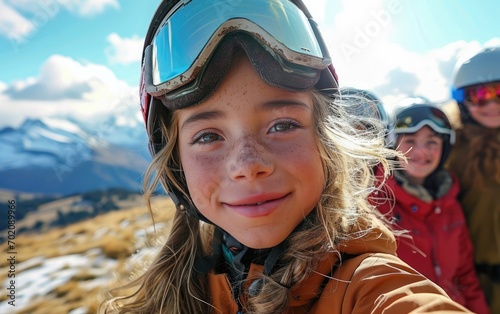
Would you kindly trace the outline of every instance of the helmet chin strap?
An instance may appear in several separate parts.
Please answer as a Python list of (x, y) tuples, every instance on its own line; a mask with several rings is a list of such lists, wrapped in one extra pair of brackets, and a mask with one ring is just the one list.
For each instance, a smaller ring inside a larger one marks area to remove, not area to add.
[[(241, 243), (228, 233), (216, 226), (213, 241), (213, 254), (208, 256), (201, 256), (196, 259), (194, 267), (196, 271), (203, 274), (207, 274), (214, 270), (217, 273), (227, 273), (232, 289), (233, 298), (238, 303), (240, 299), (240, 295), (244, 294), (244, 285), (251, 263), (264, 265), (263, 275), (269, 276), (275, 270), (278, 265), (278, 261), (283, 257), (285, 250), (285, 244), (286, 240), (272, 248), (266, 249), (253, 249), (246, 246)], [(248, 294), (252, 297), (257, 295), (262, 287), (266, 279), (262, 277), (253, 282), (248, 289)]]
[(285, 248), (285, 244), (286, 240), (271, 248), (265, 249), (254, 249), (244, 245), (231, 235), (216, 225), (215, 231), (213, 239), (213, 254), (209, 256), (199, 257), (195, 264), (195, 269), (201, 273), (209, 273), (213, 268), (217, 272), (228, 272), (232, 282), (242, 281), (246, 277), (246, 273), (251, 263), (259, 264), (264, 266), (264, 275), (270, 275), (274, 271), (278, 261), (283, 255)]
[[(287, 238), (276, 246), (265, 249), (254, 249), (244, 245), (231, 235), (216, 225), (213, 241), (213, 254), (209, 256), (198, 257), (195, 263), (195, 268), (198, 272), (206, 274), (214, 270), (218, 273), (227, 273), (232, 287), (233, 297), (238, 303), (239, 297), (244, 291), (245, 281), (251, 264), (263, 265), (263, 277), (256, 279), (248, 288), (248, 295), (251, 297), (257, 296), (268, 278), (274, 272), (281, 266), (280, 261), (284, 256), (288, 243)], [(291, 233), (309, 229), (313, 224), (310, 222), (316, 217), (313, 210)], [(289, 287), (278, 282), (276, 283), (288, 289)]]
[(168, 190), (168, 194), (174, 203), (177, 209), (178, 210), (185, 211), (192, 216), (197, 218), (201, 221), (214, 225), (216, 225), (204, 216), (197, 208), (185, 199), (185, 197), (178, 195), (181, 193), (175, 191), (169, 186)]
[[(285, 244), (286, 240), (271, 248), (267, 249), (252, 249), (242, 244), (229, 234), (224, 232), (222, 244), (222, 250), (224, 258), (229, 267), (229, 272), (228, 272), (231, 284), (233, 287), (233, 295), (236, 301), (240, 293), (243, 291), (244, 281), (246, 277), (251, 263), (264, 265), (263, 275), (267, 276), (271, 275), (278, 265), (278, 261), (283, 257), (285, 250)], [(253, 282), (248, 291), (251, 296), (256, 296), (259, 292), (264, 282), (265, 278), (261, 278), (254, 282)]]

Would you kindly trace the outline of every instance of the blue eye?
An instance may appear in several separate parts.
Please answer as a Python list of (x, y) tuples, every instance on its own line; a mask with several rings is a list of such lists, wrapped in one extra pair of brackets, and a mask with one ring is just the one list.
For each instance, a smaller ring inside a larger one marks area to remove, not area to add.
[(272, 126), (269, 132), (270, 133), (280, 132), (284, 132), (295, 129), (295, 128), (299, 128), (300, 126), (297, 122), (290, 120), (286, 120), (288, 121), (281, 121)]
[(196, 137), (192, 142), (192, 144), (198, 144), (196, 143), (202, 144), (206, 144), (214, 142), (222, 139), (222, 137), (215, 133), (207, 132), (202, 132), (202, 134)]

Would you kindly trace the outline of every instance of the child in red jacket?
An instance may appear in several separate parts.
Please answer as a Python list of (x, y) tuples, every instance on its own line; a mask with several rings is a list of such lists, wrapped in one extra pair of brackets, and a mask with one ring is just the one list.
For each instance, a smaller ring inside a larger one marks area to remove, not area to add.
[[(378, 210), (392, 221), (397, 229), (409, 231), (398, 237), (398, 256), (424, 275), (442, 287), (450, 297), (476, 313), (490, 313), (476, 274), (473, 261), (473, 248), (461, 206), (458, 201), (459, 185), (455, 176), (442, 167), (450, 151), (455, 135), (448, 120), (443, 111), (421, 98), (409, 98), (402, 101), (395, 111), (393, 128), (389, 134), (389, 144), (407, 156), (407, 164), (401, 169), (396, 171), (386, 182), (384, 190), (387, 194), (377, 201)], [(382, 200), (387, 196), (388, 200)]]

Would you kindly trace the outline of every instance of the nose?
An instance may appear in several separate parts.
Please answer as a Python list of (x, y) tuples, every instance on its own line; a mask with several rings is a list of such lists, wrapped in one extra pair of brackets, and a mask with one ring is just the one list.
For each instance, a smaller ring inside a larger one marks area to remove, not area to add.
[(271, 157), (264, 144), (259, 142), (258, 140), (251, 136), (245, 136), (235, 144), (234, 144), (229, 153), (228, 171), (232, 180), (239, 180), (243, 179), (254, 180), (259, 178), (263, 178), (274, 172), (274, 165), (271, 159)]
[(419, 143), (415, 143), (412, 147), (410, 151), (409, 150), (409, 155), (415, 157), (413, 158), (420, 157), (424, 157), (428, 155), (432, 152), (432, 149), (431, 149), (424, 144)]

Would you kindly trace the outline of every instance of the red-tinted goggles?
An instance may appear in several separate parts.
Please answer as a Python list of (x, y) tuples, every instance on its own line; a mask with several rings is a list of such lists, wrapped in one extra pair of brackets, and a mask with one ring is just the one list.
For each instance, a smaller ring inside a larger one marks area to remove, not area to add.
[(491, 83), (479, 85), (468, 87), (465, 90), (465, 104), (470, 107), (481, 107), (485, 106), (489, 102), (495, 100), (500, 103), (500, 82), (494, 82), (496, 83)]

